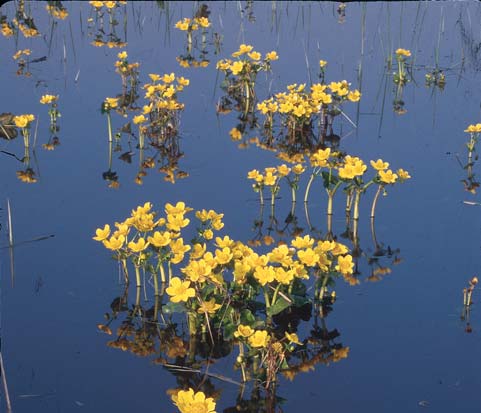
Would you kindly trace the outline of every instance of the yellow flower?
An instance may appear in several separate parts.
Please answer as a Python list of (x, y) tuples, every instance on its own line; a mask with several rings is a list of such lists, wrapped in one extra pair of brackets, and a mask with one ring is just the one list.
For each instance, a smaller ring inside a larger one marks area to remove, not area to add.
[(186, 267), (181, 270), (184, 274), (186, 274), (189, 279), (194, 282), (204, 282), (206, 279), (212, 272), (212, 267), (203, 259), (196, 261), (191, 261)]
[(312, 248), (308, 248), (304, 250), (299, 250), (297, 253), (300, 262), (307, 266), (311, 267), (316, 265), (319, 260), (319, 256)]
[(302, 164), (297, 164), (292, 167), (292, 172), (297, 175), (298, 175), (302, 174), (305, 170), (305, 169)]
[(259, 171), (254, 169), (254, 170), (249, 171), (247, 177), (248, 179), (252, 179), (259, 183), (263, 181), (263, 177), (259, 172)]
[(310, 162), (312, 166), (322, 167), (326, 167), (327, 165), (327, 160), (329, 159), (331, 151), (331, 148), (327, 148), (323, 150), (321, 148), (310, 157)]
[(180, 254), (183, 256), (184, 253), (189, 251), (192, 248), (188, 245), (184, 245), (183, 242), (183, 238), (180, 238), (176, 240), (171, 240), (170, 245), (169, 243), (172, 253), (177, 255)]
[(203, 232), (203, 237), (207, 240), (211, 240), (213, 237), (213, 231), (209, 229), (208, 229)]
[(206, 244), (204, 243), (196, 243), (195, 245), (194, 243), (192, 250), (190, 254), (191, 259), (197, 259), (201, 257), (206, 251)]
[(279, 58), (276, 51), (272, 51), (268, 53), (267, 53), (265, 57), (267, 61), (268, 60), (272, 60), (270, 61), (278, 60)]
[(291, 333), (285, 332), (285, 336), (288, 340), (290, 343), (299, 344), (297, 345), (302, 345), (302, 343), (300, 342), (298, 337), (296, 333)]
[(175, 206), (169, 203), (166, 203), (165, 208), (165, 213), (168, 215), (179, 215), (177, 214), (183, 215), (188, 212), (192, 211), (193, 209), (189, 207), (186, 207), (185, 203), (182, 201), (178, 201)]
[(167, 217), (167, 225), (166, 225), (168, 229), (173, 231), (180, 232), (181, 228), (183, 228), (187, 226), (190, 222), (189, 218), (184, 218), (183, 214), (169, 214)]
[(226, 247), (221, 250), (217, 249), (215, 251), (215, 258), (217, 263), (221, 265), (227, 264), (231, 261), (233, 257), (233, 253), (232, 253), (230, 248)]
[(43, 104), (49, 104), (58, 100), (58, 96), (52, 95), (46, 94), (48, 95), (43, 95), (40, 100), (40, 103)]
[(398, 57), (402, 56), (409, 57), (411, 56), (411, 52), (410, 51), (406, 49), (398, 48), (395, 52)]
[(111, 9), (115, 7), (116, 5), (116, 1), (105, 1), (104, 4), (108, 9)]
[(232, 128), (229, 133), (233, 141), (237, 141), (242, 139), (242, 133), (236, 128)]
[(320, 68), (324, 68), (327, 64), (327, 61), (323, 60), (320, 60), (319, 63)]
[(170, 232), (167, 231), (163, 232), (155, 231), (153, 235), (148, 237), (148, 242), (156, 247), (163, 247), (169, 245), (171, 241), (171, 236)]
[(228, 236), (224, 236), (224, 238), (216, 237), (215, 242), (216, 240), (216, 246), (219, 248), (231, 248), (231, 249), (235, 246), (235, 242)]
[(258, 266), (255, 268), (254, 277), (259, 283), (263, 286), (270, 282), (274, 281), (275, 277), (275, 271), (273, 267), (271, 266)]
[(208, 28), (211, 24), (208, 19), (209, 18), (204, 17), (200, 17), (195, 19), (198, 24), (202, 27), (204, 28)]
[(371, 160), (370, 163), (373, 168), (378, 171), (383, 171), (389, 167), (389, 163), (387, 162), (382, 161), (382, 159), (379, 159), (376, 161)]
[(131, 251), (136, 252), (140, 252), (144, 250), (148, 247), (149, 243), (148, 242), (146, 243), (145, 239), (142, 237), (141, 237), (136, 241), (138, 242), (134, 242), (132, 241), (128, 243), (128, 247)]
[(191, 19), (187, 18), (182, 19), (184, 20), (179, 21), (175, 24), (175, 28), (177, 28), (183, 31), (187, 31), (189, 28), (189, 24), (190, 26)]
[(191, 298), (195, 296), (195, 292), (194, 288), (190, 288), (191, 281), (183, 281), (177, 277), (173, 277), (170, 282), (169, 286), (166, 290), (167, 294), (170, 296), (170, 300), (175, 303), (180, 302), (186, 302)]
[(233, 53), (232, 54), (233, 57), (238, 57), (244, 54), (251, 52), (253, 48), (253, 46), (248, 45), (244, 44), (241, 44), (238, 51)]
[(177, 407), (181, 413), (216, 413), (215, 410), (216, 403), (214, 402), (213, 398), (206, 398), (205, 394), (201, 391), (195, 393), (193, 389), (190, 387), (188, 391), (180, 390), (176, 395), (172, 395), (172, 399), (174, 403)]
[(110, 227), (107, 223), (102, 230), (102, 228), (100, 228), (96, 229), (96, 236), (92, 238), (97, 241), (102, 241), (108, 238), (110, 234)]
[(242, 71), (244, 67), (244, 63), (241, 61), (235, 61), (230, 67), (231, 72), (232, 70), (233, 75), (237, 75)]
[(277, 176), (273, 175), (273, 173), (271, 172), (267, 172), (264, 178), (264, 184), (267, 186), (273, 186), (276, 184)]
[(115, 251), (115, 250), (119, 250), (123, 245), (125, 241), (125, 236), (121, 235), (117, 236), (119, 237), (112, 236), (108, 241), (107, 239), (102, 241), (104, 246), (108, 249)]
[(268, 332), (265, 330), (257, 330), (255, 333), (248, 338), (248, 342), (251, 347), (263, 347), (265, 348), (270, 340), (270, 336), (268, 336)]
[(183, 77), (179, 77), (177, 80), (178, 83), (183, 86), (188, 86), (190, 84), (190, 80)]
[(394, 184), (398, 178), (398, 175), (394, 173), (393, 172), (392, 170), (388, 170), (386, 171), (379, 171), (379, 176), (381, 181), (387, 184)]
[(349, 101), (353, 102), (357, 102), (359, 101), (361, 97), (361, 93), (357, 90), (354, 90), (349, 92), (347, 97)]
[(296, 273), (294, 270), (290, 269), (291, 270), (286, 270), (282, 267), (276, 267), (275, 270), (275, 280), (280, 283), (286, 285), (290, 284), (295, 277)]
[(467, 127), (468, 128), (464, 130), (464, 132), (473, 133), (477, 133), (481, 132), (481, 123), (477, 123), (479, 124), (472, 124)]
[(128, 55), (126, 51), (121, 51), (123, 52), (119, 52), (117, 56), (118, 56), (119, 59), (127, 59)]
[(107, 97), (105, 100), (105, 104), (109, 109), (116, 108), (118, 105), (119, 98), (113, 98)]
[(403, 181), (404, 180), (410, 179), (411, 177), (408, 172), (402, 169), (398, 169), (397, 172), (397, 176), (398, 174), (399, 179)]
[(142, 114), (133, 117), (133, 123), (135, 124), (139, 124), (143, 123), (147, 121), (147, 118)]
[(349, 165), (345, 165), (345, 166), (341, 168), (340, 167), (338, 171), (339, 173), (339, 177), (342, 179), (353, 179), (355, 176), (353, 168), (353, 166)]
[(254, 330), (249, 326), (240, 324), (238, 327), (236, 332), (234, 332), (234, 335), (236, 338), (241, 337), (247, 338), (253, 335), (254, 334)]
[(16, 126), (21, 128), (25, 128), (28, 127), (31, 122), (35, 119), (34, 115), (30, 114), (22, 114), (24, 115), (19, 115), (14, 117), (13, 120)]
[(170, 75), (168, 74), (164, 74), (162, 78), (162, 80), (163, 82), (168, 84), (173, 82), (175, 79), (175, 75), (174, 73), (170, 73)]
[(197, 311), (199, 313), (205, 313), (212, 314), (216, 313), (218, 309), (222, 307), (222, 305), (215, 302), (215, 299), (210, 299), (212, 300), (202, 302), (200, 306)]
[(352, 260), (352, 256), (351, 255), (348, 255), (344, 256), (338, 256), (338, 265), (335, 266), (335, 270), (340, 272), (341, 274), (346, 275), (351, 275), (353, 272), (354, 264)]
[(257, 61), (261, 59), (261, 54), (259, 52), (253, 51), (251, 52), (249, 52), (248, 55), (251, 59)]
[(312, 247), (313, 243), (314, 245), (314, 240), (308, 235), (303, 236), (305, 237), (301, 237), (299, 236), (295, 238), (295, 239), (291, 241), (291, 245), (296, 248), (300, 248), (298, 249)]
[(279, 176), (283, 177), (288, 175), (289, 174), (291, 170), (288, 166), (284, 164), (277, 167), (277, 171), (279, 175)]
[(103, 1), (89, 1), (89, 4), (96, 8), (100, 8), (103, 7)]

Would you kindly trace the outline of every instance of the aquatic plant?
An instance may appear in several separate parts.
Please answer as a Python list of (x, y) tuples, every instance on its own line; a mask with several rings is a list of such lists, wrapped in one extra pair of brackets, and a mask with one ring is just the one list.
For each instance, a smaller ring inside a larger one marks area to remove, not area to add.
[(407, 76), (407, 71), (406, 67), (407, 63), (407, 58), (411, 56), (411, 52), (406, 49), (398, 48), (395, 53), (397, 64), (397, 69), (398, 68), (397, 72), (394, 72), (393, 77), (394, 83), (402, 85), (406, 84), (409, 80)]
[(45, 8), (50, 15), (56, 19), (61, 20), (65, 20), (68, 16), (69, 14), (65, 7), (64, 7), (60, 1), (55, 1), (47, 3), (51, 3), (46, 5)]

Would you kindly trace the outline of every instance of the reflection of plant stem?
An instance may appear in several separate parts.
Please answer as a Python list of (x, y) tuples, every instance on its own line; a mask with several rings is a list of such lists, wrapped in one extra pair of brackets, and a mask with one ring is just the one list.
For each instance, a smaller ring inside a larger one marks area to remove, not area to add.
[(308, 206), (306, 202), (304, 205), (305, 214), (306, 218), (306, 221), (309, 227), (309, 230), (312, 230), (313, 228), (311, 224), (309, 215)]
[(327, 238), (330, 240), (332, 240), (333, 236), (332, 229), (332, 219), (333, 215), (332, 214), (328, 214), (327, 217)]
[(373, 215), (371, 218), (371, 232), (372, 238), (375, 248), (376, 251), (380, 250), (379, 249), (379, 244), (378, 244), (376, 235), (375, 230), (375, 221)]
[(375, 217), (375, 211), (378, 199), (380, 194), (384, 187), (383, 185), (379, 185), (372, 204), (371, 213), (370, 217), (373, 218)]
[(260, 203), (262, 207), (264, 204), (263, 187), (264, 186), (260, 185), (259, 189), (260, 199)]
[(139, 284), (136, 288), (136, 298), (135, 307), (137, 310), (140, 306), (140, 297), (141, 287)]
[(310, 188), (314, 179), (316, 175), (313, 173), (312, 173), (308, 182), (305, 193), (304, 198), (304, 203), (307, 203), (308, 201), (308, 199)]
[(328, 204), (327, 213), (328, 215), (332, 215), (333, 214), (332, 210), (333, 206), (333, 198), (335, 194), (341, 183), (341, 181), (337, 182), (334, 187), (330, 190), (325, 189), (328, 195)]
[(108, 170), (111, 171), (112, 165), (112, 148), (113, 150), (112, 145), (113, 145), (112, 141), (109, 141), (109, 162), (108, 160), (109, 165)]
[(172, 269), (170, 259), (168, 262), (168, 269), (169, 283), (170, 283), (172, 276)]
[(296, 203), (296, 189), (294, 184), (292, 184), (291, 187), (291, 193), (292, 199), (292, 203)]
[(121, 260), (123, 272), (124, 274), (125, 283), (128, 284), (129, 282), (128, 270), (127, 265), (126, 259), (125, 258)]
[(157, 273), (156, 271), (153, 271), (152, 278), (153, 276), (154, 286), (154, 295), (156, 298), (159, 294), (158, 282)]

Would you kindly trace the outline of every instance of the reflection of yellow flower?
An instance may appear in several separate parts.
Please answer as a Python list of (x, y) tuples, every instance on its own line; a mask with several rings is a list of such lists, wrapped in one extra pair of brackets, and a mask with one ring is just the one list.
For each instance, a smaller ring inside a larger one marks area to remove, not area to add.
[(190, 281), (182, 281), (179, 277), (175, 277), (171, 279), (169, 286), (166, 290), (167, 294), (170, 296), (170, 300), (175, 303), (183, 301), (184, 302), (188, 301), (188, 299), (195, 296), (195, 290), (192, 288), (190, 288)]
[(236, 128), (232, 128), (229, 133), (230, 137), (231, 135), (232, 140), (237, 141), (242, 139), (242, 133)]
[(208, 19), (209, 18), (204, 17), (200, 17), (195, 19), (198, 24), (202, 27), (204, 28), (208, 28), (211, 24)]
[(266, 347), (270, 339), (270, 336), (268, 336), (268, 332), (265, 330), (258, 330), (252, 335), (248, 338), (249, 345), (252, 347)]
[(96, 236), (92, 238), (97, 241), (102, 241), (106, 239), (107, 239), (110, 234), (110, 227), (107, 223), (102, 230), (102, 228), (98, 228), (96, 231)]
[(117, 98), (113, 98), (107, 97), (105, 100), (105, 104), (107, 105), (109, 109), (117, 107), (119, 99)]
[(216, 403), (214, 402), (213, 398), (206, 398), (205, 394), (201, 391), (195, 393), (193, 389), (190, 387), (188, 391), (180, 390), (176, 395), (172, 395), (172, 399), (174, 403), (180, 411), (180, 413), (216, 413), (215, 410)]
[(143, 123), (147, 121), (147, 118), (142, 114), (133, 117), (133, 123), (135, 124), (139, 124)]
[(320, 68), (324, 68), (327, 64), (327, 61), (323, 60), (320, 60), (319, 63)]

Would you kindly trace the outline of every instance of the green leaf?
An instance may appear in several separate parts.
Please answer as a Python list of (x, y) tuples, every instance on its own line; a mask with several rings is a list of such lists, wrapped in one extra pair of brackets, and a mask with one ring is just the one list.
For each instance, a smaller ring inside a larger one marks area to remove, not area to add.
[(224, 340), (231, 340), (233, 337), (234, 332), (237, 330), (237, 326), (230, 322), (224, 325)]
[(281, 312), (285, 309), (289, 307), (291, 304), (290, 302), (286, 301), (283, 297), (279, 297), (276, 301), (271, 307), (267, 309), (267, 313), (270, 317), (271, 316), (275, 315)]
[(177, 313), (185, 313), (187, 310), (184, 304), (185, 303), (174, 303), (170, 301), (170, 302), (164, 305), (163, 305), (162, 309), (164, 313), (168, 314)]
[(256, 320), (254, 316), (250, 310), (246, 309), (245, 309), (241, 312), (240, 317), (241, 324), (252, 326), (255, 322)]

